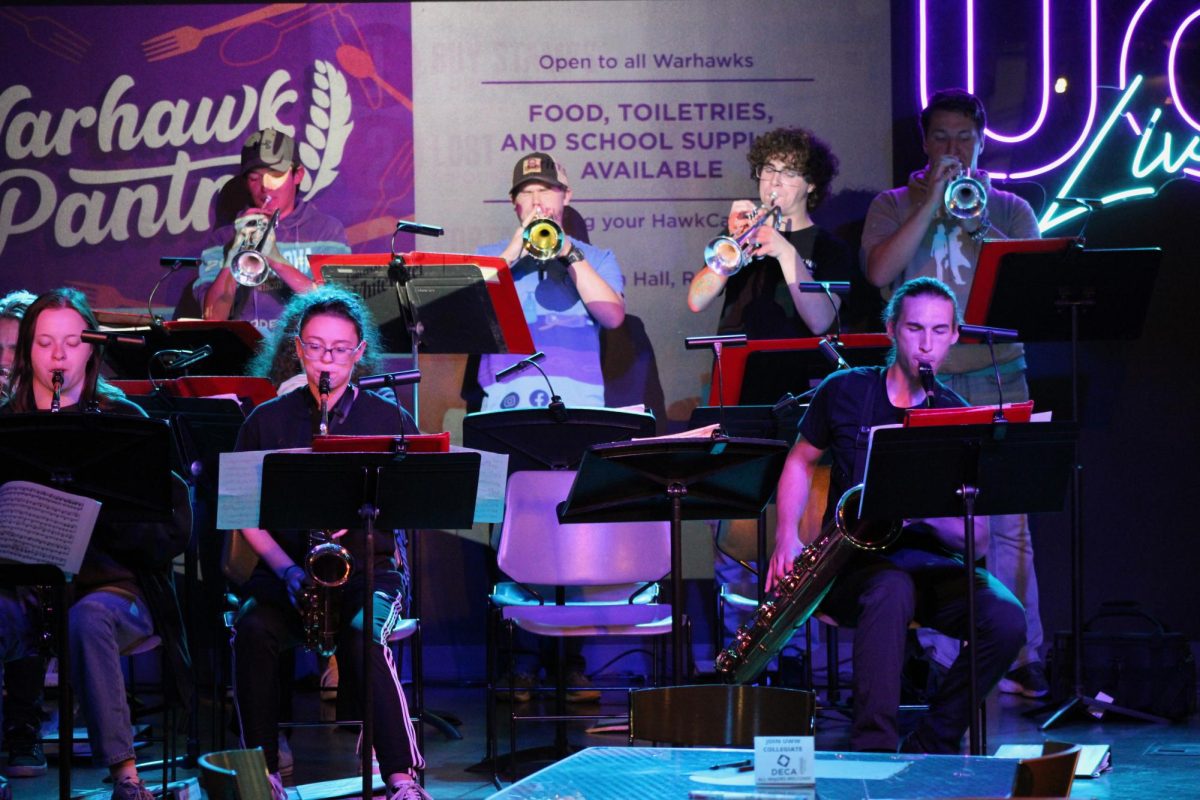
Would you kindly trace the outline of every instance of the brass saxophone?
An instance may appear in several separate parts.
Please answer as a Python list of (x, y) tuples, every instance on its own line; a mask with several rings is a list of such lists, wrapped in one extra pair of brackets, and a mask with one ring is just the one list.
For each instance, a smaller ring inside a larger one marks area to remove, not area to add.
[(780, 580), (773, 593), (773, 598), (760, 605), (750, 620), (738, 628), (731, 643), (715, 659), (715, 669), (727, 683), (752, 683), (770, 661), (790, 640), (795, 630), (808, 620), (832, 586), (833, 581), (855, 550), (876, 551), (888, 547), (899, 535), (902, 526), (893, 520), (865, 521), (858, 519), (856, 511), (863, 484), (858, 484), (845, 492), (837, 502), (833, 519), (823, 528), (820, 536), (797, 557), (788, 573)]
[(332, 539), (330, 531), (310, 531), (310, 548), (305, 559), (304, 568), (309, 581), (302, 591), (300, 605), (305, 647), (325, 657), (333, 655), (336, 650), (340, 619), (341, 594), (339, 590), (349, 579), (353, 566), (353, 558), (346, 548)]

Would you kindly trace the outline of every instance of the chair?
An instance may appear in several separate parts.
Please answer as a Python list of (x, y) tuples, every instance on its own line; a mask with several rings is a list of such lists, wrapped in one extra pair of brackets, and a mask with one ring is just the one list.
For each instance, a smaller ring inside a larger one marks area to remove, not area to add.
[[(505, 513), (497, 555), (497, 566), (516, 582), (498, 585), (490, 598), (497, 611), (496, 618), (509, 626), (509, 676), (513, 675), (512, 632), (514, 625), (541, 636), (667, 635), (671, 630), (672, 606), (655, 602), (658, 580), (670, 572), (670, 530), (667, 522), (584, 524), (560, 524), (555, 509), (567, 496), (576, 475), (574, 471), (514, 471), (507, 484)], [(496, 699), (495, 636), (491, 635), (489, 650), (488, 733), (487, 754), (492, 763), (494, 780), (497, 766), (494, 724)], [(516, 749), (516, 723), (523, 718), (562, 722), (565, 717), (561, 702), (557, 717), (522, 716), (510, 705), (510, 766)], [(561, 701), (565, 691), (561, 665), (556, 693)], [(595, 719), (610, 715), (582, 714), (571, 718)]]
[(1077, 744), (1047, 741), (1043, 746), (1043, 755), (1039, 757), (1020, 759), (1017, 764), (1011, 793), (1011, 797), (1041, 797), (1064, 798), (1070, 795), (1081, 746)]
[(813, 735), (815, 718), (815, 695), (809, 691), (776, 687), (733, 685), (687, 685), (630, 691), (630, 745), (637, 739), (677, 746), (753, 747), (755, 735)]
[(271, 800), (272, 792), (262, 748), (240, 749), (213, 752), (201, 755), (198, 762), (200, 769), (199, 781), (209, 800)]

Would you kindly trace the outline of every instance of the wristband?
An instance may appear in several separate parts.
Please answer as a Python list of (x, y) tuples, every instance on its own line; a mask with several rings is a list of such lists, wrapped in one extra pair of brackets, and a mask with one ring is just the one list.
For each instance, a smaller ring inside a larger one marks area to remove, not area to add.
[(981, 218), (979, 227), (974, 231), (968, 234), (971, 239), (976, 242), (980, 242), (985, 238), (988, 231), (991, 227), (990, 220), (986, 213)]
[(585, 260), (586, 256), (579, 247), (573, 244), (571, 248), (563, 258), (564, 261), (568, 264), (573, 264), (579, 261)]

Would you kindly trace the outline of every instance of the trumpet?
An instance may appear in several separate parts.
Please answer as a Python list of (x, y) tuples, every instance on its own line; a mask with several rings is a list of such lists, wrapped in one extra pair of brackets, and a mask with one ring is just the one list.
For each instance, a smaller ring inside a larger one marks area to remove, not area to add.
[(525, 250), (537, 261), (546, 261), (556, 258), (561, 249), (564, 235), (562, 227), (552, 219), (548, 217), (534, 218), (524, 229), (522, 236)]
[(49, 411), (52, 413), (59, 413), (61, 408), (61, 390), (64, 383), (64, 370), (60, 369), (54, 369), (51, 375), (53, 392)]
[(329, 531), (310, 531), (310, 548), (305, 559), (304, 568), (311, 585), (306, 586), (302, 593), (301, 609), (304, 638), (304, 646), (326, 657), (333, 655), (336, 650), (339, 624), (341, 598), (335, 590), (341, 588), (349, 579), (353, 566), (353, 558), (346, 548), (332, 539)]
[(958, 174), (948, 182), (943, 198), (945, 209), (948, 215), (958, 219), (975, 219), (983, 215), (987, 205), (987, 194), (983, 182), (972, 176), (969, 169), (960, 166)]
[[(280, 216), (280, 210), (276, 209), (267, 222), (260, 216), (254, 218), (246, 225), (253, 224), (257, 230), (246, 235), (239, 242), (243, 244), (229, 260), (229, 267), (236, 282), (242, 286), (257, 287), (266, 281), (270, 273), (269, 263), (263, 254)], [(249, 247), (244, 246), (245, 239), (254, 239), (254, 244)], [(239, 238), (244, 236), (239, 230)]]
[(739, 236), (727, 235), (718, 236), (709, 242), (704, 251), (705, 266), (717, 274), (727, 278), (737, 273), (753, 258), (759, 258), (748, 253), (753, 235), (768, 218), (772, 219), (774, 229), (779, 230), (782, 216), (781, 210), (775, 204), (777, 193), (773, 192), (767, 202), (759, 205), (753, 210), (745, 213), (746, 219), (755, 219), (754, 223)]

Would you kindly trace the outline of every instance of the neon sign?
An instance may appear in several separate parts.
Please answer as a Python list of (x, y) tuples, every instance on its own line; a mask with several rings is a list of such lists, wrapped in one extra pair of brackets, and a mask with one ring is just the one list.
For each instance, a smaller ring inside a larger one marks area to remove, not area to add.
[[(1040, 100), (1036, 114), (1024, 130), (1008, 134), (986, 127), (984, 135), (1012, 155), (1017, 168), (992, 174), (996, 179), (1021, 180), (1043, 175), (1049, 177), (1061, 168), (1070, 170), (1039, 223), (1043, 232), (1082, 215), (1088, 210), (1072, 197), (1086, 191), (1091, 207), (1154, 196), (1166, 181), (1200, 175), (1200, 108), (1189, 106), (1181, 91), (1180, 71), (1186, 69), (1179, 54), (1184, 36), (1200, 34), (1200, 10), (1193, 7), (1181, 21), (1167, 20), (1168, 36), (1162, 36), (1162, 19), (1154, 30), (1146, 22), (1155, 0), (1142, 0), (1130, 16), (1122, 35), (1116, 78), (1121, 95), (1108, 109), (1101, 109), (1101, 89), (1113, 89), (1111, 77), (1105, 87), (1099, 76), (1099, 0), (1088, 0), (1086, 48), (1088, 80), (1065, 81), (1065, 93), (1051, 92), (1051, 64), (1057, 59), (1066, 73), (1083, 61), (1067, 50), (1085, 42), (1068, 40), (1052, 54), (1050, 33), (1056, 19), (1060, 30), (1079, 4), (1039, 0)], [(961, 6), (962, 15), (951, 15), (948, 26), (936, 31), (928, 12), (929, 0), (918, 0), (918, 85), (922, 106), (927, 105), (931, 82), (930, 52), (953, 52), (960, 46), (965, 47), (963, 72), (958, 79), (938, 80), (936, 85), (965, 85), (968, 91), (975, 92), (978, 42), (975, 0), (936, 3), (939, 23), (947, 19), (946, 10)], [(1129, 77), (1132, 46), (1136, 35), (1170, 41), (1165, 67), (1166, 89), (1162, 97), (1146, 99), (1145, 70)], [(1035, 162), (1045, 155), (1047, 131), (1062, 131), (1064, 120), (1053, 120), (1052, 100), (1056, 100), (1061, 117), (1064, 94), (1087, 92), (1087, 111), (1074, 141), (1043, 163)], [(1174, 110), (1191, 138), (1181, 147), (1162, 119), (1164, 106)], [(1128, 179), (1113, 181), (1111, 165), (1125, 160), (1129, 166)], [(1122, 136), (1116, 123), (1124, 117), (1133, 136)], [(1159, 3), (1154, 12), (1175, 13), (1169, 3)], [(1104, 176), (1096, 175), (1095, 165), (1103, 165)]]

